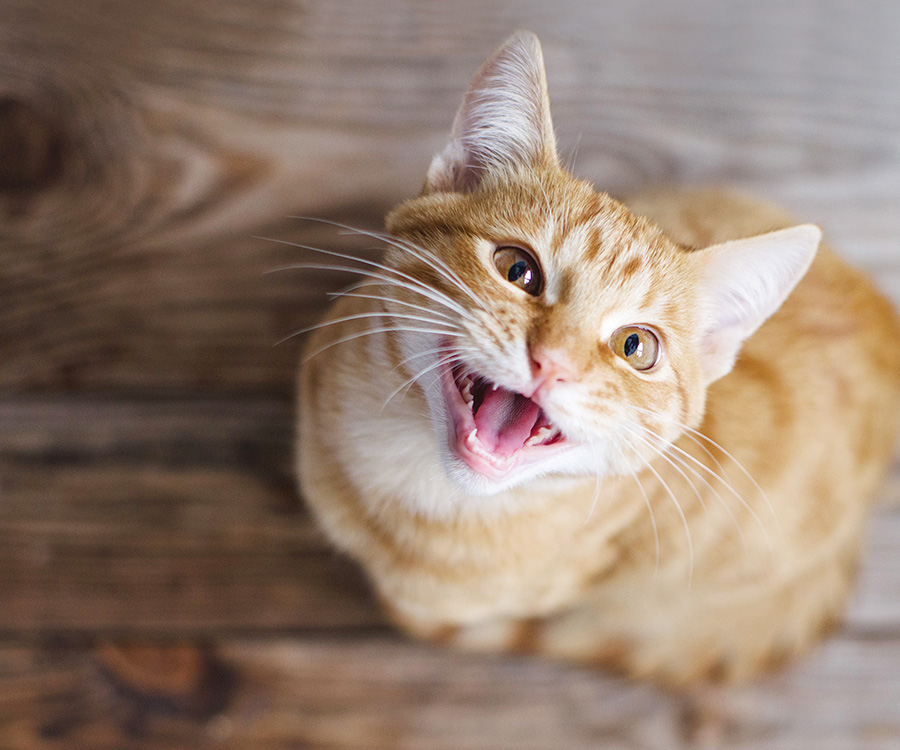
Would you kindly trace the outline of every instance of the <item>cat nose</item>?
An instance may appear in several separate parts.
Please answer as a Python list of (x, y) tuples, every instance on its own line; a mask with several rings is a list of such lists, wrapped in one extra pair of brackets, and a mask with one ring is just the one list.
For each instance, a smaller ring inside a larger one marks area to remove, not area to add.
[(533, 394), (541, 389), (548, 390), (560, 383), (574, 381), (579, 377), (576, 366), (563, 349), (539, 346), (531, 350), (531, 371), (533, 382)]

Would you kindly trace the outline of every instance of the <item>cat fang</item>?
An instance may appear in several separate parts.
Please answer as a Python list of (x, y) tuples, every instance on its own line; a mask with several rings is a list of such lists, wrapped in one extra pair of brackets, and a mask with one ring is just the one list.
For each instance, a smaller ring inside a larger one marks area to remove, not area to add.
[(503, 481), (517, 468), (533, 465), (571, 446), (558, 427), (552, 423), (536, 399), (540, 400), (539, 387), (530, 396), (506, 389), (483, 376), (466, 371), (463, 367), (443, 364), (440, 375), (445, 407), (448, 413), (449, 449), (474, 471), (493, 481)]

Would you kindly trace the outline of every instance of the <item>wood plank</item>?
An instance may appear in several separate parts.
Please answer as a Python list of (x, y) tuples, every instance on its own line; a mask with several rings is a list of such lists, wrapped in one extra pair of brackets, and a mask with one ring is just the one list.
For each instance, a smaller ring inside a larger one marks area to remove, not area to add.
[[(479, 61), (514, 28), (531, 27), (544, 38), (560, 140), (581, 173), (618, 192), (666, 182), (730, 182), (785, 203), (805, 219), (819, 221), (845, 253), (895, 280), (900, 274), (894, 249), (900, 221), (900, 102), (895, 94), (900, 60), (894, 41), (899, 22), (895, 4), (882, 3), (862, 14), (851, 7), (812, 5), (809, 0), (762, 0), (748, 8), (700, 0), (687, 12), (649, 0), (622, 5), (574, 0), (552, 6), (533, 0), (512, 4), (391, 0), (276, 0), (251, 7), (239, 0), (210, 4), (165, 0), (135, 4), (126, 0), (56, 0), (53, 13), (35, 14), (33, 0), (5, 0), (0, 9), (0, 245), (0, 388), (6, 390), (203, 388), (208, 392), (289, 391), (297, 349), (270, 345), (318, 315), (323, 277), (263, 277), (263, 271), (298, 257), (286, 248), (248, 238), (261, 233), (345, 248), (331, 233), (282, 223), (287, 214), (326, 216), (377, 227), (387, 206), (418, 191), (429, 157), (445, 139), (456, 103)], [(887, 284), (900, 303), (900, 281)]]
[(175, 468), (149, 463), (121, 468), (85, 465), (67, 467), (3, 466), (4, 503), (0, 518), (0, 582), (5, 606), (0, 611), (0, 631), (141, 630), (184, 631), (260, 628), (356, 627), (380, 622), (356, 568), (333, 552), (304, 513), (298, 511), (292, 488), (243, 471), (214, 468)]
[(111, 403), (89, 398), (79, 401), (51, 400), (0, 404), (0, 442), (0, 535), (0, 582), (5, 606), (0, 610), (0, 632), (149, 629), (177, 631), (262, 628), (358, 627), (382, 622), (355, 567), (332, 551), (306, 514), (291, 479), (291, 408), (281, 401), (139, 400)]
[(51, 466), (78, 463), (104, 464), (121, 467), (129, 463), (157, 463), (192, 467), (219, 466), (250, 469), (255, 472), (269, 474), (274, 482), (292, 484), (292, 465), (294, 406), (289, 399), (248, 397), (212, 398), (205, 396), (137, 396), (114, 398), (97, 394), (83, 394), (76, 396), (17, 397), (0, 400), (0, 458), (8, 461), (39, 462)]
[[(359, 628), (383, 623), (356, 568), (334, 553), (308, 517), (294, 489), (291, 473), (291, 404), (277, 399), (123, 399), (115, 401), (87, 397), (80, 399), (37, 399), (0, 403), (0, 535), (0, 586), (5, 604), (0, 610), (0, 633), (105, 631), (188, 632), (258, 629)], [(900, 560), (894, 552), (900, 545), (900, 466), (884, 491), (885, 506), (874, 516), (858, 592), (847, 619), (852, 632), (900, 632)]]
[(231, 748), (370, 748), (374, 750), (503, 750), (584, 749), (600, 747), (766, 749), (777, 750), (884, 750), (900, 743), (900, 640), (835, 639), (803, 665), (749, 687), (673, 695), (588, 670), (532, 659), (459, 654), (383, 638), (301, 639), (235, 638), (215, 643), (58, 643), (47, 646), (7, 644), (0, 646), (0, 732), (7, 750), (99, 750), (125, 747), (150, 750), (208, 747)]

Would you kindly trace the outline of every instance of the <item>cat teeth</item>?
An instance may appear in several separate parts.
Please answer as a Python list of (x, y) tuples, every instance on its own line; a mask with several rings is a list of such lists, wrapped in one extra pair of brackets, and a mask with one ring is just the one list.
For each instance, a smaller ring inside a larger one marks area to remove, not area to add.
[(477, 437), (477, 428), (474, 428), (466, 435), (465, 442), (469, 450), (474, 454), (485, 460), (498, 469), (508, 469), (513, 459), (510, 457), (504, 457), (496, 455), (486, 450)]
[(474, 401), (474, 397), (472, 393), (472, 389), (473, 381), (470, 379), (466, 379), (463, 383), (460, 389), (460, 393), (465, 403), (471, 407)]
[(525, 446), (533, 446), (544, 442), (555, 436), (558, 432), (558, 429), (547, 425), (543, 425), (532, 435), (525, 441)]

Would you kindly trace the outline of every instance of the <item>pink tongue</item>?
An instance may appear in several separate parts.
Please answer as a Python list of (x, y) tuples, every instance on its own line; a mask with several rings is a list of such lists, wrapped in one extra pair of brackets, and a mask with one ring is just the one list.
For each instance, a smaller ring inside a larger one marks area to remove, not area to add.
[(497, 454), (510, 455), (522, 447), (530, 435), (540, 413), (540, 407), (528, 398), (500, 387), (495, 390), (488, 387), (481, 404), (474, 416), (480, 442)]

